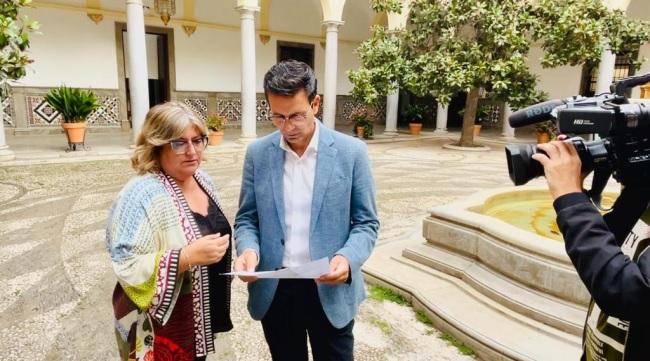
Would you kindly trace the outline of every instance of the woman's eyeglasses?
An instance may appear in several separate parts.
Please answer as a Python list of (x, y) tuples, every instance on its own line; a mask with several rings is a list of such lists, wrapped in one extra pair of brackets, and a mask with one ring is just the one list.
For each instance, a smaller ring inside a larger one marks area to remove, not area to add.
[(208, 143), (208, 139), (207, 135), (206, 136), (194, 138), (189, 142), (185, 140), (173, 140), (169, 142), (173, 152), (176, 154), (186, 154), (189, 150), (189, 144), (191, 143), (195, 151), (198, 152), (204, 151)]

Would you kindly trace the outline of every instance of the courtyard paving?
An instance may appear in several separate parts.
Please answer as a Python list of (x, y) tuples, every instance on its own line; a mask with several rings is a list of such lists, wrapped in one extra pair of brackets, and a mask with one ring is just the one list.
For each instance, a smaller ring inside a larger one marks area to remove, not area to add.
[[(95, 156), (104, 160), (65, 159), (66, 163), (29, 164), (41, 162), (36, 154), (31, 161), (17, 161), (0, 167), (0, 346), (2, 360), (117, 360), (110, 300), (115, 281), (104, 244), (104, 229), (107, 211), (117, 192), (133, 174), (125, 150), (112, 152), (104, 150)], [(502, 142), (487, 142), (492, 150), (485, 152), (466, 152), (444, 149), (456, 134), (403, 141), (375, 141), (368, 144), (377, 187), (381, 228), (377, 246), (403, 238), (414, 232), (430, 207), (445, 204), (480, 190), (510, 185), (504, 155)], [(410, 307), (370, 299), (363, 303), (355, 327), (355, 360), (470, 360), (440, 338), (438, 331), (418, 321)], [(218, 353), (208, 360), (270, 360), (259, 323), (250, 318), (245, 307), (247, 294), (244, 283), (234, 280), (232, 306), (234, 330), (218, 337)], [(232, 222), (237, 207), (244, 145), (228, 140), (224, 145), (208, 151), (208, 161), (202, 164), (218, 186), (227, 217)], [(16, 142), (15, 149), (21, 150), (21, 140), (9, 140)], [(542, 186), (544, 180), (535, 180)]]

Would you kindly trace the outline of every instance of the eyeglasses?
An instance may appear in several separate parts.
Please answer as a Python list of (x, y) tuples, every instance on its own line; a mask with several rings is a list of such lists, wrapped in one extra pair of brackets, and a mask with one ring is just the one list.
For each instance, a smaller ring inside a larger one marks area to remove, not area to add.
[(169, 142), (173, 152), (176, 154), (186, 154), (189, 150), (189, 144), (191, 143), (195, 151), (198, 152), (204, 151), (207, 145), (208, 138), (206, 135), (201, 137), (193, 138), (190, 142), (183, 140), (173, 140)]
[[(283, 128), (288, 119), (293, 125), (300, 125), (305, 123), (307, 119), (308, 111), (295, 113), (288, 116), (283, 115), (279, 114), (274, 114), (268, 117), (268, 118), (275, 126), (279, 128)], [(310, 110), (313, 106), (313, 103), (310, 103)]]

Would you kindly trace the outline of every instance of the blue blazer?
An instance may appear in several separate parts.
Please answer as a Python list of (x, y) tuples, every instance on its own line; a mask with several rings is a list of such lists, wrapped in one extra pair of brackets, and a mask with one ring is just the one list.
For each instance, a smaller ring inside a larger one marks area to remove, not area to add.
[[(348, 260), (351, 270), (351, 282), (337, 285), (318, 285), (318, 292), (322, 306), (331, 324), (337, 328), (342, 328), (352, 320), (365, 296), (365, 289), (360, 268), (369, 256), (374, 246), (379, 226), (375, 201), (375, 188), (365, 143), (320, 125), (318, 149), (311, 212), (310, 234), (309, 238), (311, 259), (315, 260), (340, 254)], [(285, 232), (283, 193), (283, 176), (285, 153), (280, 147), (280, 133), (277, 131), (250, 144), (246, 152), (238, 211), (235, 222), (235, 241), (238, 254), (249, 248), (255, 250), (260, 257), (257, 271), (275, 270), (282, 267)], [(277, 279), (260, 279), (248, 285), (249, 296), (248, 309), (254, 319), (261, 320), (271, 305), (278, 283)]]

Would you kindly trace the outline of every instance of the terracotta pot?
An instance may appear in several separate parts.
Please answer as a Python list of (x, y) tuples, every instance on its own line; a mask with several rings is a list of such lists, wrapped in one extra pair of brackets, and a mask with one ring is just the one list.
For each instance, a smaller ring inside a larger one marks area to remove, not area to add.
[(409, 123), (409, 130), (411, 135), (420, 135), (420, 134), (422, 127), (422, 123)]
[(364, 136), (364, 127), (360, 126), (357, 126), (356, 129), (356, 134), (358, 138), (363, 138)]
[(84, 143), (85, 137), (86, 126), (86, 122), (69, 123), (65, 123), (67, 122), (62, 123), (62, 127), (64, 128), (69, 144), (80, 144)]
[(476, 137), (480, 135), (481, 127), (483, 127), (479, 124), (475, 124), (473, 130), (473, 136)]
[(221, 144), (222, 141), (224, 136), (224, 131), (211, 131), (208, 136), (209, 140), (208, 139), (208, 144), (214, 146)]
[(540, 133), (539, 131), (537, 134), (536, 132), (537, 143), (539, 144), (544, 143), (548, 143), (550, 140), (550, 136), (548, 133), (544, 132)]

